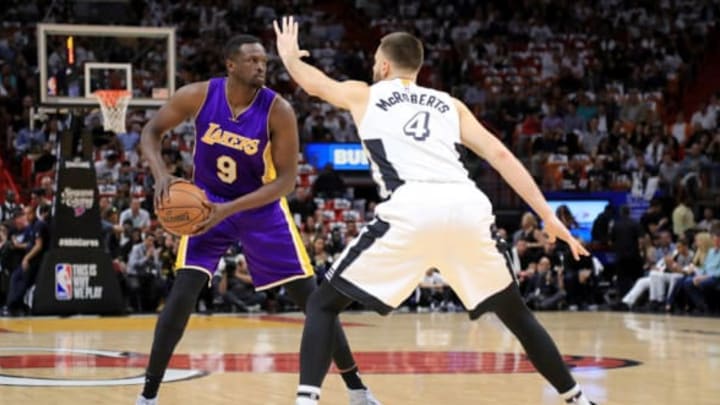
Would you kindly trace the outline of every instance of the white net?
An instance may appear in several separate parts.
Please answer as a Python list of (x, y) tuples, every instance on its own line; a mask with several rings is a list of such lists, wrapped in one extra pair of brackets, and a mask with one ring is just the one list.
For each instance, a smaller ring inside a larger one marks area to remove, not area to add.
[(100, 105), (103, 118), (103, 126), (106, 131), (112, 131), (117, 134), (126, 132), (126, 115), (129, 102), (131, 98), (131, 93), (125, 90), (98, 90), (93, 93), (98, 100)]

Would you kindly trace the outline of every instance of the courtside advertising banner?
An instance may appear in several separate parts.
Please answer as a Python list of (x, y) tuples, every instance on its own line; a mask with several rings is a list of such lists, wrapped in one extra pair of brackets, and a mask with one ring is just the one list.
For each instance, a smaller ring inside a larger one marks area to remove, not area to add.
[(370, 169), (368, 161), (362, 146), (360, 143), (310, 143), (305, 146), (305, 157), (308, 163), (319, 169), (324, 168), (327, 164), (331, 164), (334, 170), (347, 171), (367, 171)]

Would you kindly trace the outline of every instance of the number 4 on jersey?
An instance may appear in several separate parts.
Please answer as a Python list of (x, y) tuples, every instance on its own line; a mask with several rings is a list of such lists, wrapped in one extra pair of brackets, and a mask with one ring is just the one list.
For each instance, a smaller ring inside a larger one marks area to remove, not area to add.
[(429, 122), (429, 112), (422, 111), (417, 113), (404, 125), (403, 130), (405, 135), (413, 137), (415, 140), (422, 141), (426, 139), (430, 135)]

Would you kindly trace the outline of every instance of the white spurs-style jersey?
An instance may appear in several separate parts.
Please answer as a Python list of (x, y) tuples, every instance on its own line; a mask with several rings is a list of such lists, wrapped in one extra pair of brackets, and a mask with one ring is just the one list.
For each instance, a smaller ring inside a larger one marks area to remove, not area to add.
[(400, 79), (379, 81), (370, 87), (370, 95), (365, 114), (359, 126), (358, 131), (370, 163), (373, 178), (379, 187), (380, 197), (387, 198), (401, 185), (408, 182), (454, 183), (472, 183), (468, 176), (468, 172), (461, 161), (458, 147), (461, 143), (458, 111), (450, 95), (446, 93), (417, 85), (411, 81)]

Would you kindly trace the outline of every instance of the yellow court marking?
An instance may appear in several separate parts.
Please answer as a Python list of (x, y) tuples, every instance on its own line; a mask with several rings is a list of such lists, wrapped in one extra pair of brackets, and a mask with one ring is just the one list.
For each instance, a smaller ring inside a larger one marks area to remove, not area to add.
[[(42, 318), (0, 319), (0, 329), (18, 333), (34, 333), (68, 331), (150, 331), (154, 329), (158, 316), (139, 316), (137, 317), (83, 317), (61, 318)], [(263, 317), (243, 316), (245, 317), (221, 315), (201, 316), (192, 316), (188, 325), (189, 330), (243, 329), (270, 328), (299, 328), (303, 326), (302, 322), (292, 322), (281, 318), (275, 319)]]

